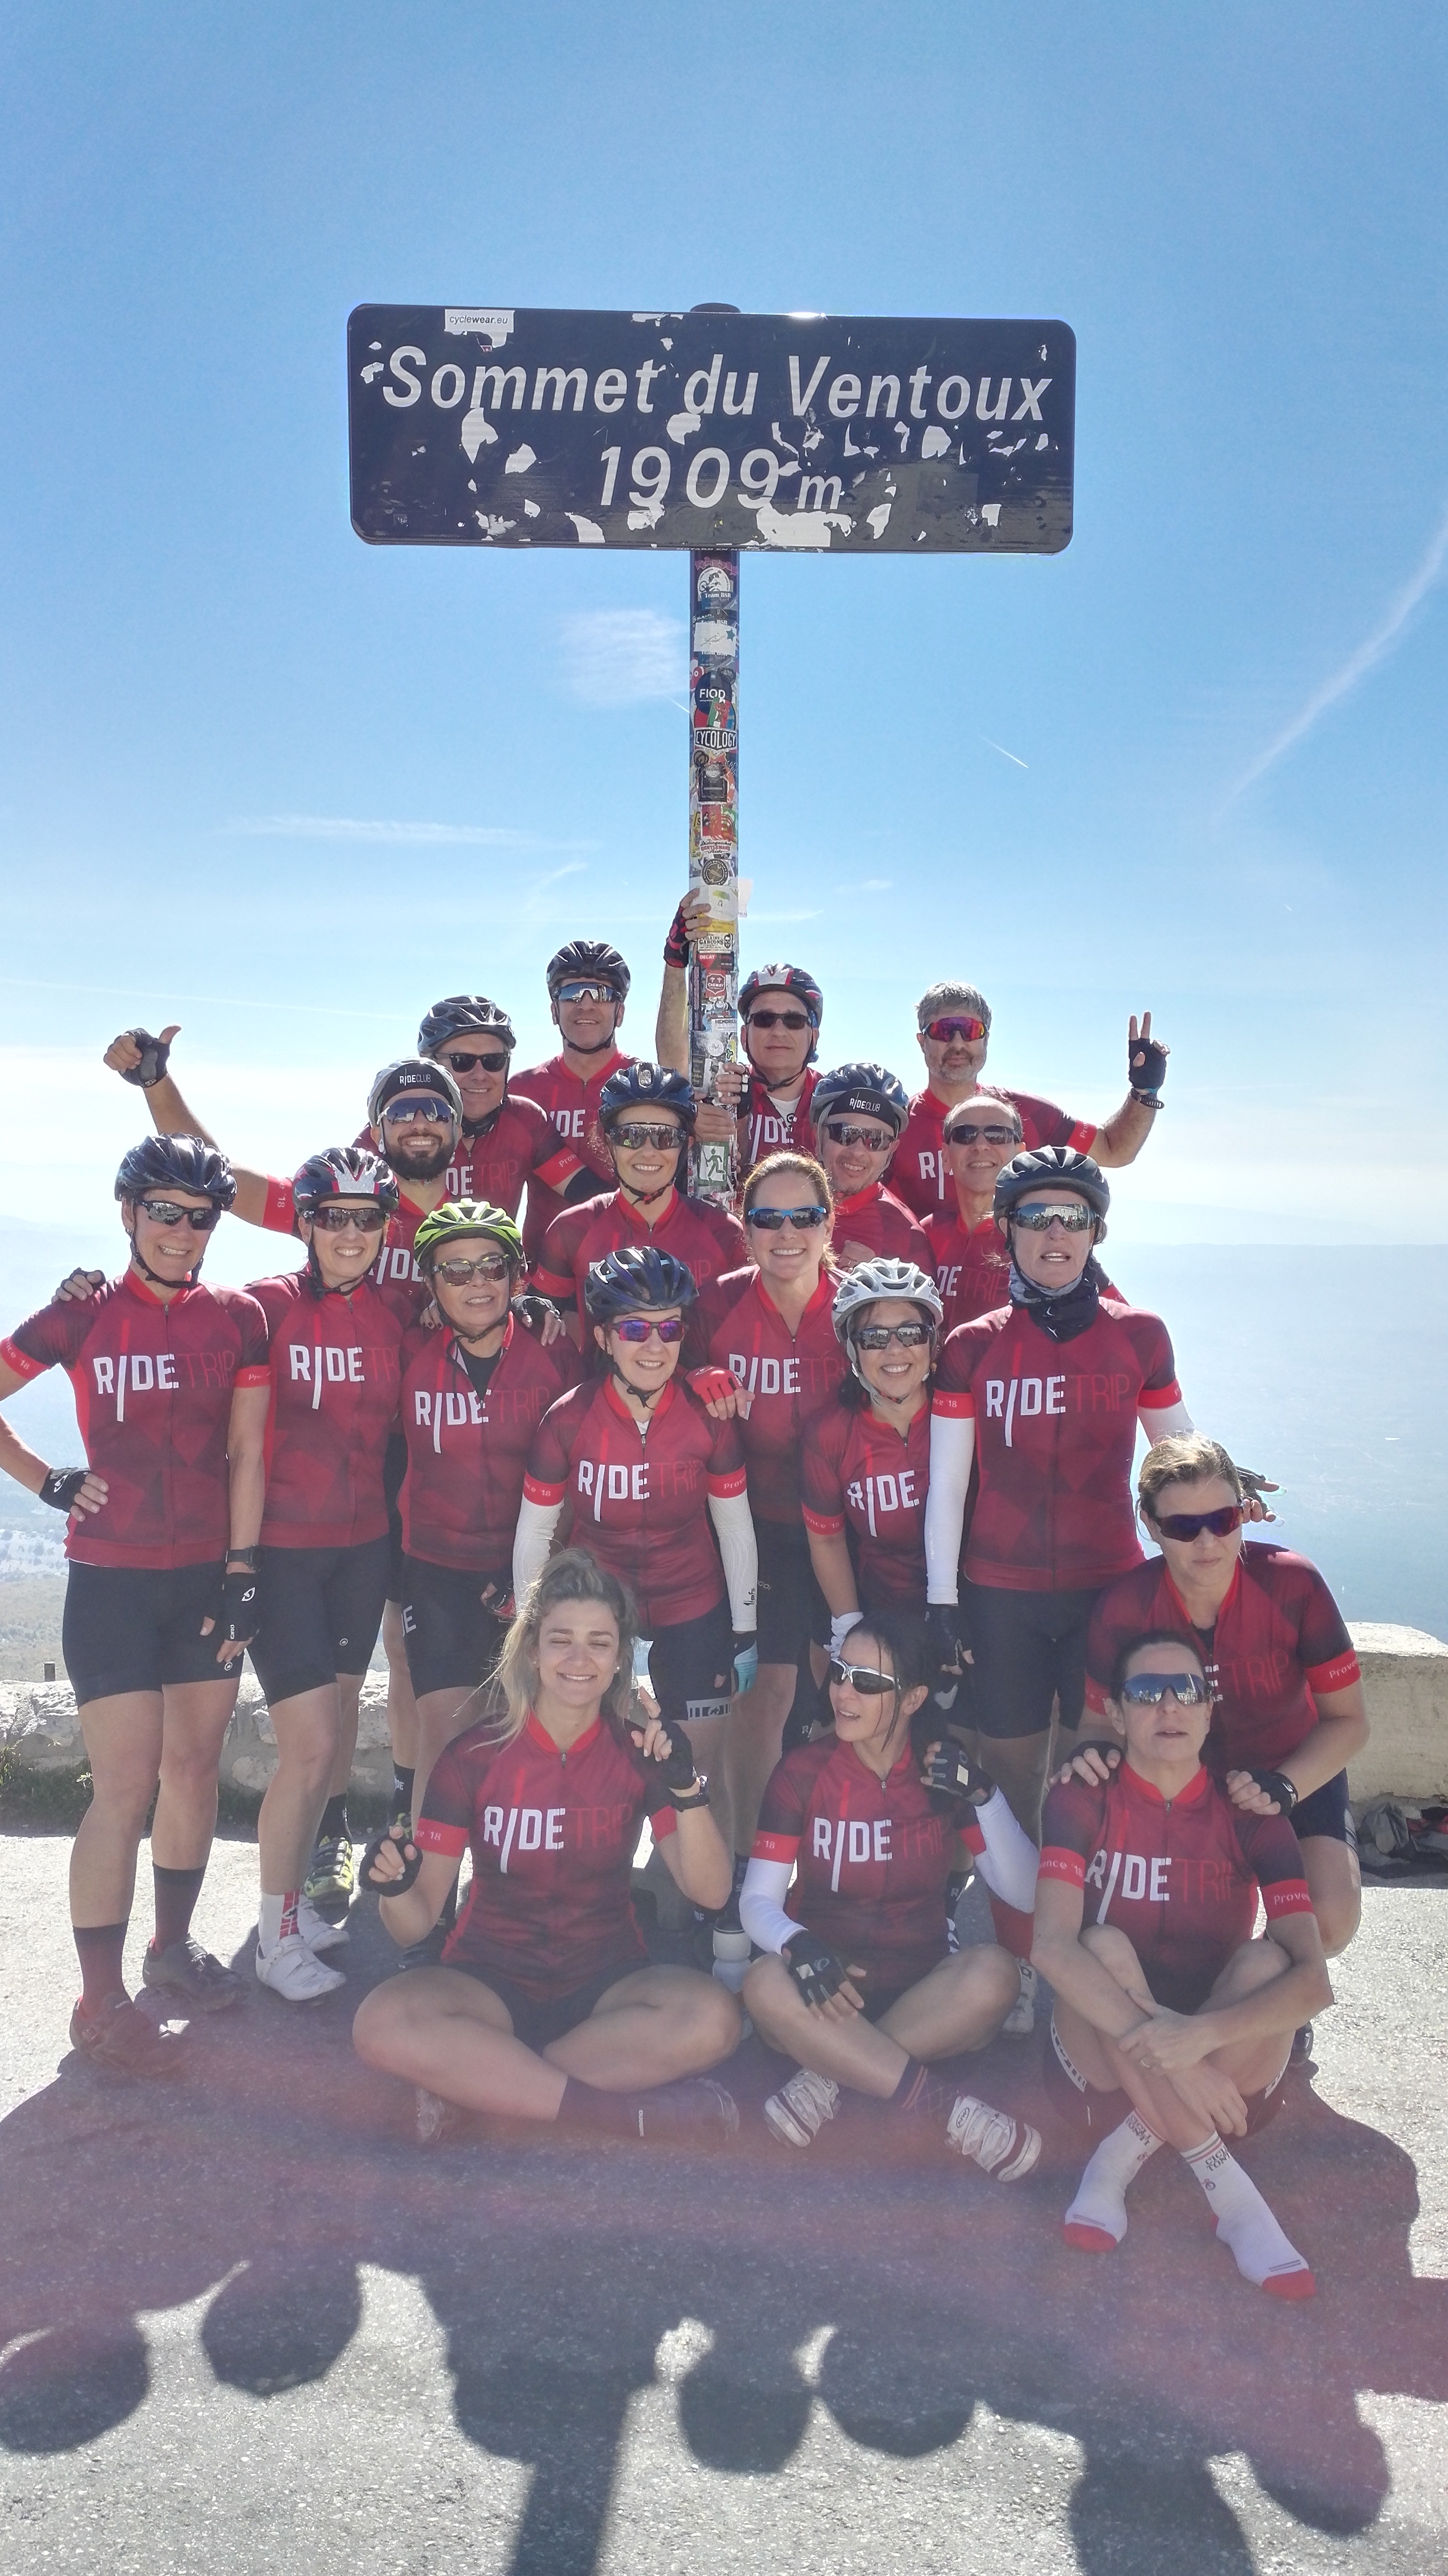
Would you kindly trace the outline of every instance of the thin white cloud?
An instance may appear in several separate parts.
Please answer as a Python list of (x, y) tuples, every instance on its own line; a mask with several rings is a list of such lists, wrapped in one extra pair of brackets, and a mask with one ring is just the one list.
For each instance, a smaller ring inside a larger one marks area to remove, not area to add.
[(1288, 750), (1300, 741), (1330, 707), (1342, 700), (1387, 654), (1419, 604), (1441, 576), (1448, 559), (1448, 512), (1447, 508), (1417, 568), (1394, 599), (1379, 624), (1328, 680), (1321, 684), (1295, 716), (1246, 769), (1225, 800), (1229, 805), (1265, 775)]
[(989, 737), (981, 736), (980, 738), (986, 745), (1008, 761), (1023, 769), (1028, 769), (1029, 764), (1023, 759)]
[(686, 636), (683, 621), (649, 609), (582, 612), (568, 616), (561, 624), (567, 682), (572, 694), (588, 705), (613, 707), (655, 699), (677, 701), (677, 692), (687, 684)]
[(533, 834), (501, 827), (473, 826), (420, 821), (366, 819), (283, 814), (231, 820), (223, 829), (233, 835), (392, 845), (467, 845), (506, 848), (549, 848), (578, 847), (582, 844), (546, 841)]

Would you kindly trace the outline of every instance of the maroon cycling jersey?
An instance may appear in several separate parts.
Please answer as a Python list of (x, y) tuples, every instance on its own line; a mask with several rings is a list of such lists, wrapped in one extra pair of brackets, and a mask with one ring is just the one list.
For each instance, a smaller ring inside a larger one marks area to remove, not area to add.
[(1048, 1791), (1038, 1875), (1082, 1890), (1085, 1922), (1116, 1925), (1130, 1938), (1156, 2001), (1186, 2013), (1198, 2009), (1233, 1952), (1252, 1934), (1259, 1888), (1269, 1923), (1285, 1915), (1313, 1911), (1297, 1839), (1288, 1820), (1239, 1812), (1203, 1768), (1169, 1802), (1124, 1760), (1104, 1786), (1072, 1780)]
[(867, 1406), (857, 1410), (837, 1400), (816, 1414), (806, 1426), (803, 1447), (803, 1515), (807, 1529), (826, 1536), (849, 1530), (861, 1602), (868, 1608), (890, 1605), (923, 1614), (927, 1603), (924, 1519), (929, 1470), (930, 1412), (928, 1401), (910, 1424), (905, 1440)]
[[(381, 1247), (371, 1268), (377, 1284), (403, 1288), (411, 1293), (414, 1308), (419, 1311), (428, 1302), (431, 1292), (413, 1256), (414, 1239), (427, 1211), (409, 1197), (399, 1183), (400, 1203), (397, 1213), (388, 1219)], [(261, 1224), (268, 1230), (286, 1234), (296, 1234), (293, 1184), (286, 1177), (270, 1176), (266, 1183), (266, 1201)], [(370, 1148), (370, 1130), (365, 1133)]]
[(630, 1871), (643, 1817), (648, 1815), (656, 1841), (677, 1830), (676, 1813), (645, 1762), (611, 1721), (600, 1718), (563, 1754), (531, 1713), (519, 1734), (502, 1747), (488, 1741), (492, 1723), (486, 1719), (452, 1740), (433, 1767), (414, 1837), (418, 1849), (458, 1860), (470, 1844), (474, 1863), (470, 1896), (442, 1952), (445, 1964), (502, 1972), (533, 2000), (566, 1995), (609, 1968), (648, 1964), (630, 1903)]
[[(956, 1860), (956, 1819), (940, 1813), (921, 1784), (915, 1759), (908, 1749), (883, 1780), (863, 1763), (852, 1746), (828, 1737), (790, 1751), (776, 1766), (765, 1789), (751, 1857), (793, 1865), (796, 1875), (784, 1903), (788, 1916), (831, 1946), (844, 1964), (861, 1966), (876, 1990), (887, 1991), (914, 1985), (947, 1954), (944, 1887)], [(958, 1837), (977, 1856), (985, 1850), (984, 1835), (974, 1822)]]
[(578, 1380), (579, 1360), (573, 1345), (561, 1334), (547, 1349), (511, 1315), (484, 1395), (477, 1394), (451, 1331), (412, 1328), (402, 1352), (401, 1426), (407, 1442), (408, 1466), (400, 1497), (404, 1547), (409, 1555), (454, 1569), (503, 1576), (510, 1590), (512, 1553), (529, 1448), (544, 1413)]
[(587, 1548), (635, 1594), (644, 1635), (701, 1617), (724, 1598), (726, 1589), (707, 1500), (743, 1495), (747, 1483), (737, 1423), (712, 1420), (690, 1388), (676, 1378), (667, 1384), (653, 1407), (646, 1434), (618, 1395), (612, 1380), (586, 1383), (563, 1396), (544, 1417), (529, 1451), (524, 1487), (526, 1500), (549, 1507), (572, 1499), (572, 1541)]
[(749, 1498), (754, 1518), (798, 1524), (800, 1514), (800, 1451), (805, 1424), (830, 1401), (848, 1367), (833, 1329), (832, 1310), (837, 1280), (825, 1271), (793, 1335), (752, 1265), (724, 1274), (707, 1288), (690, 1312), (686, 1350), (689, 1366), (707, 1363), (726, 1368), (752, 1399), (748, 1416), (739, 1421), (748, 1473)]
[(1182, 1403), (1169, 1336), (1160, 1318), (1105, 1299), (1088, 1329), (1065, 1343), (1054, 1343), (1024, 1307), (1007, 1307), (952, 1331), (943, 1346), (932, 1407), (936, 1416), (974, 1420), (980, 1488), (970, 1523), (964, 1566), (970, 1581), (1011, 1590), (1079, 1590), (1108, 1582), (1142, 1561), (1129, 1488), (1139, 1410), (1149, 1416)]
[(1319, 1571), (1305, 1558), (1278, 1544), (1247, 1541), (1212, 1632), (1195, 1629), (1162, 1557), (1150, 1558), (1104, 1592), (1094, 1611), (1087, 1644), (1087, 1705), (1103, 1715), (1117, 1656), (1131, 1636), (1159, 1629), (1178, 1630), (1203, 1656), (1212, 1690), (1214, 1720), (1203, 1758), (1218, 1772), (1237, 1767), (1279, 1767), (1319, 1722), (1314, 1694), (1341, 1691), (1360, 1679), (1359, 1660), (1334, 1598)]
[(69, 1560), (96, 1566), (170, 1569), (222, 1559), (230, 1536), (227, 1441), (233, 1391), (269, 1384), (266, 1319), (254, 1296), (229, 1287), (190, 1286), (165, 1303), (131, 1270), (82, 1301), (55, 1302), (25, 1320), (0, 1345), (0, 1357), (20, 1378), (33, 1379), (52, 1366), (63, 1366), (74, 1388), (79, 1429), (88, 1464), (109, 1486), (103, 1510), (68, 1523), (65, 1545)]
[(539, 1106), (558, 1140), (557, 1159), (539, 1172), (529, 1194), (527, 1244), (530, 1260), (537, 1254), (548, 1226), (564, 1207), (563, 1192), (582, 1169), (593, 1171), (601, 1191), (611, 1190), (616, 1176), (598, 1117), (599, 1097), (611, 1073), (636, 1060), (616, 1049), (595, 1060), (595, 1069), (586, 1079), (570, 1071), (561, 1053), (539, 1066), (511, 1077), (510, 1092)]
[(856, 1263), (863, 1257), (896, 1259), (910, 1262), (931, 1276), (930, 1246), (925, 1231), (900, 1201), (878, 1181), (861, 1192), (835, 1199), (833, 1237), (836, 1260)]
[(278, 1548), (337, 1548), (361, 1544), (385, 1535), (388, 1523), (383, 1487), (383, 1458), (399, 1401), (401, 1345), (411, 1319), (412, 1298), (404, 1288), (379, 1288), (369, 1276), (350, 1293), (314, 1294), (308, 1271), (248, 1283), (269, 1325), (272, 1389), (267, 1431), (267, 1484), (261, 1543)]
[[(954, 1182), (944, 1150), (943, 1123), (951, 1108), (928, 1087), (911, 1100), (908, 1118), (890, 1168), (890, 1185), (894, 1193), (921, 1219), (954, 1204)], [(987, 1108), (992, 1100), (1011, 1103), (1021, 1116), (1023, 1133), (1020, 1151), (1059, 1144), (1090, 1153), (1098, 1131), (1095, 1122), (1076, 1120), (1052, 1101), (992, 1085), (981, 1085), (974, 1096)]]
[(663, 1213), (650, 1225), (620, 1191), (616, 1190), (568, 1208), (551, 1222), (532, 1274), (534, 1286), (564, 1307), (582, 1310), (588, 1266), (616, 1250), (651, 1245), (685, 1263), (699, 1288), (745, 1260), (746, 1247), (743, 1229), (735, 1218), (711, 1202), (673, 1192)]
[(741, 1184), (757, 1163), (777, 1151), (794, 1149), (814, 1153), (811, 1105), (820, 1076), (816, 1069), (809, 1068), (795, 1101), (779, 1105), (756, 1073), (748, 1073), (738, 1109), (738, 1162)]
[[(577, 1157), (561, 1145), (548, 1119), (532, 1099), (507, 1096), (489, 1121), (475, 1130), (464, 1128), (443, 1181), (448, 1200), (477, 1199), (516, 1215), (526, 1183), (562, 1189), (578, 1167)], [(364, 1128), (353, 1141), (358, 1147), (377, 1151), (370, 1126)]]

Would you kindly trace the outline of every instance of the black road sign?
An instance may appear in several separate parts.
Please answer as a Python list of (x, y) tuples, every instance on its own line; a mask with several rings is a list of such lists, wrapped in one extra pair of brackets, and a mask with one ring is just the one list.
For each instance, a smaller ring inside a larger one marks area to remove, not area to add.
[(771, 550), (1054, 553), (1068, 545), (1072, 528), (1075, 336), (1061, 321), (932, 319), (364, 306), (350, 315), (348, 342), (352, 522), (369, 543)]

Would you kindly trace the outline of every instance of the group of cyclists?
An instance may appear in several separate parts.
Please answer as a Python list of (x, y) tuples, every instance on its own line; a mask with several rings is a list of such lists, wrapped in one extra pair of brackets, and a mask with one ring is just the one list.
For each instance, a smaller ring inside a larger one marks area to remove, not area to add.
[[(972, 985), (937, 981), (917, 1006), (922, 1087), (873, 1061), (820, 1065), (824, 995), (803, 967), (761, 966), (739, 988), (740, 1059), (701, 1100), (688, 1081), (688, 966), (701, 913), (686, 897), (668, 930), (652, 1060), (624, 1050), (630, 969), (606, 941), (570, 940), (546, 970), (558, 1053), (520, 1073), (508, 1011), (479, 994), (444, 998), (371, 1085), (355, 1139), (311, 1146), (289, 1179), (246, 1168), (221, 1149), (170, 1070), (175, 1028), (124, 1031), (105, 1058), (151, 1113), (114, 1184), (128, 1257), (116, 1278), (79, 1270), (0, 1344), (0, 1398), (56, 1364), (72, 1377), (86, 1465), (51, 1467), (0, 1416), (0, 1466), (68, 1517), (64, 1644), (93, 1783), (73, 1852), (70, 1898), (82, 1983), (69, 2034), (80, 2057), (131, 2076), (184, 2067), (190, 2018), (235, 2006), (244, 1983), (191, 1933), (216, 1818), (218, 1762), (247, 1652), (265, 1692), (278, 1758), (260, 1813), (257, 1980), (291, 2006), (341, 1987), (349, 1905), (367, 1889), (403, 1958), (355, 2015), (361, 2057), (414, 2088), (421, 2138), (482, 2112), (637, 2138), (724, 2139), (740, 2119), (722, 2072), (749, 2024), (783, 2063), (763, 2119), (797, 2151), (864, 2094), (1005, 2184), (1034, 2170), (1041, 2133), (969, 2088), (957, 2061), (1043, 2017), (1044, 2100), (1091, 2150), (1064, 2232), (1083, 2251), (1121, 2242), (1130, 2183), (1160, 2145), (1185, 2159), (1242, 2274), (1276, 2296), (1309, 2296), (1313, 2276), (1229, 2146), (1274, 2115), (1360, 1908), (1345, 1768), (1368, 1731), (1357, 1659), (1323, 1577), (1295, 1552), (1245, 1535), (1271, 1488), (1190, 1421), (1166, 1324), (1115, 1289), (1101, 1266), (1113, 1168), (1135, 1159), (1161, 1110), (1168, 1049), (1133, 1017), (1125, 1100), (1104, 1125), (984, 1080), (992, 1014)], [(388, 1825), (356, 1849), (347, 1808), (362, 1680), (382, 1636), (395, 1778)], [(224, 1214), (292, 1239), (302, 1256), (239, 1291), (203, 1281), (205, 1242)], [(122, 1973), (138, 1855), (149, 1815), (155, 1910), (140, 2010)], [(730, 1205), (689, 1193), (694, 1142), (730, 1143), (739, 1184)], [(956, 1908), (978, 1868), (995, 1939), (961, 1941)]]

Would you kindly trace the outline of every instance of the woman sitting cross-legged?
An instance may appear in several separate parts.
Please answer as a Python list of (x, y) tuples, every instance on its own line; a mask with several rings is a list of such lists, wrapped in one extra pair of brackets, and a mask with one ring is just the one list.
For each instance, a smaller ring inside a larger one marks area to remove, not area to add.
[[(1294, 2030), (1334, 2000), (1297, 1839), (1285, 1816), (1244, 1812), (1201, 1764), (1212, 1706), (1202, 1655), (1174, 1630), (1138, 1634), (1118, 1654), (1109, 1707), (1125, 1738), (1125, 1756), (1106, 1782), (1083, 1778), (1083, 1755), (1046, 1799), (1036, 1904), (1035, 1963), (1056, 1992), (1045, 2062), (1046, 2091), (1066, 2121), (1099, 2142), (1064, 2221), (1067, 2242), (1084, 2251), (1111, 2251), (1127, 2233), (1126, 2190), (1161, 2144), (1175, 2147), (1204, 2190), (1218, 2235), (1247, 2279), (1282, 2299), (1312, 2296), (1313, 2275), (1222, 2138), (1254, 2134), (1278, 2111)], [(1259, 1888), (1268, 1918), (1265, 1937), (1251, 1939)]]
[(664, 1729), (652, 1699), (631, 1689), (636, 1617), (624, 1587), (581, 1548), (552, 1558), (507, 1631), (487, 1714), (450, 1743), (435, 1763), (412, 1838), (396, 1823), (369, 1846), (362, 1882), (381, 1896), (384, 1925), (402, 1948), (431, 1932), (471, 1844), (472, 1889), (438, 1966), (401, 1974), (366, 1997), (353, 2026), (362, 2058), (418, 2087), (418, 2137), (430, 2141), (446, 2124), (445, 2105), (619, 2136), (715, 2143), (738, 2129), (733, 2097), (703, 2074), (732, 2053), (742, 2033), (739, 2005), (719, 1983), (689, 1968), (649, 1966), (630, 1906), (630, 1867), (644, 1816), (681, 1891), (703, 1908), (725, 1903), (732, 1869), (683, 1737)]
[(775, 2136), (803, 2148), (837, 2112), (842, 2088), (867, 2094), (910, 2116), (936, 2121), (949, 2145), (999, 2181), (1018, 2181), (1032, 2170), (1042, 2149), (1039, 2133), (930, 2071), (931, 2062), (983, 2047), (1001, 2027), (1020, 1990), (1015, 1960), (991, 1943), (948, 1954), (944, 1892), (962, 1841), (1008, 1904), (1030, 1909), (1037, 1855), (1001, 1792), (951, 1744), (927, 1746), (923, 1766), (911, 1745), (911, 1718), (923, 1707), (934, 1672), (923, 1620), (882, 1608), (850, 1629), (828, 1667), (834, 1734), (786, 1753), (769, 1779), (740, 1903), (742, 1926), (765, 1955), (751, 1967), (743, 1989), (746, 2007), (762, 2037), (794, 2060), (798, 2069), (764, 2108)]

